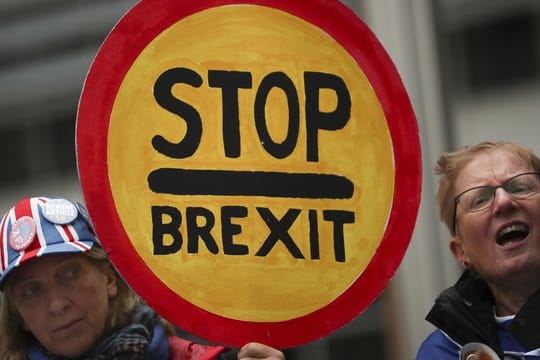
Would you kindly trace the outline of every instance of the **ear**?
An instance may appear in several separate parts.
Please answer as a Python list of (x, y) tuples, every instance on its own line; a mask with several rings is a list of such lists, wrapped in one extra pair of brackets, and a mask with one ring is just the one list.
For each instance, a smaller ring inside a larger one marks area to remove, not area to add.
[(464, 248), (463, 242), (458, 237), (454, 237), (450, 240), (449, 245), (450, 251), (451, 251), (454, 257), (463, 267), (468, 268), (470, 267), (470, 259), (466, 252)]
[(107, 279), (107, 291), (109, 298), (110, 299), (111, 299), (117, 296), (118, 292), (118, 282), (115, 271), (112, 267), (112, 266), (108, 264), (103, 268), (103, 272)]

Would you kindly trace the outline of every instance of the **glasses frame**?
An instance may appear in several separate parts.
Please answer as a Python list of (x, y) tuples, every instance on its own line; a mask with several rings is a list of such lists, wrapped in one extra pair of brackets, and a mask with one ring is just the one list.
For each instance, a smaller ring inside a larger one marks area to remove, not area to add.
[(502, 188), (514, 199), (513, 195), (506, 191), (505, 187), (507, 184), (509, 182), (517, 177), (525, 175), (537, 175), (540, 179), (540, 172), (530, 171), (532, 172), (526, 172), (515, 175), (507, 179), (502, 183), (496, 186), (483, 185), (479, 186), (472, 187), (460, 193), (454, 197), (454, 204), (452, 220), (452, 236), (456, 236), (457, 216), (457, 206), (460, 202), (460, 198), (463, 194), (468, 192), (471, 190), (479, 188), (491, 188), (493, 191), (493, 199), (495, 196), (497, 188)]

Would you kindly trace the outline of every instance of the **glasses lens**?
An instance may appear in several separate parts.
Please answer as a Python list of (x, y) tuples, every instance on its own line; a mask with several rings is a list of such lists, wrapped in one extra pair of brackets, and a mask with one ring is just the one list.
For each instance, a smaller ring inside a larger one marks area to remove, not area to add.
[(508, 180), (503, 186), (506, 192), (515, 198), (523, 199), (532, 196), (540, 190), (540, 177), (536, 174), (522, 174)]
[(459, 202), (467, 212), (481, 211), (489, 206), (494, 196), (494, 188), (487, 186), (483, 186), (470, 189), (460, 195)]
[(524, 173), (509, 179), (503, 184), (497, 187), (483, 186), (472, 188), (462, 193), (457, 200), (463, 207), (466, 212), (474, 212), (483, 210), (489, 207), (492, 203), (495, 196), (495, 192), (498, 187), (502, 187), (511, 197), (518, 199), (526, 199), (539, 192), (540, 192), (540, 175), (536, 173)]

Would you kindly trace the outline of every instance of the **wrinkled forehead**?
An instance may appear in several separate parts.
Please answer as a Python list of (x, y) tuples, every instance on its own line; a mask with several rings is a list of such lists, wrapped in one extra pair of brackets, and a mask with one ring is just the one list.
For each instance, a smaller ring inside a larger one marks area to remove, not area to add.
[(39, 257), (30, 260), (15, 268), (8, 278), (7, 283), (11, 286), (15, 285), (19, 282), (28, 279), (37, 278), (53, 272), (58, 267), (70, 260), (84, 256), (80, 254), (64, 253), (59, 254), (52, 254)]
[(476, 154), (461, 170), (456, 178), (455, 185), (455, 189), (457, 193), (471, 187), (485, 185), (490, 185), (499, 184), (503, 182), (507, 179), (517, 174), (529, 171), (535, 171), (529, 161), (518, 154), (504, 149), (495, 149), (497, 150), (486, 151)]

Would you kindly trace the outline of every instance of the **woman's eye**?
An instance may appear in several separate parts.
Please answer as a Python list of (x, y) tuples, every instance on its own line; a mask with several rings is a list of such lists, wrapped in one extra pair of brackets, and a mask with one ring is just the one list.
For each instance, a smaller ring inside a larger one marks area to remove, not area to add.
[(482, 196), (483, 197), (478, 197), (473, 200), (471, 204), (472, 209), (473, 208), (477, 208), (481, 206), (486, 203), (489, 199), (488, 197)]
[(20, 296), (25, 299), (28, 299), (34, 297), (38, 295), (41, 289), (39, 285), (28, 285), (21, 289)]
[(518, 193), (527, 192), (531, 191), (530, 187), (526, 185), (522, 184), (517, 184), (519, 185), (515, 185), (509, 189), (509, 192), (512, 193)]

